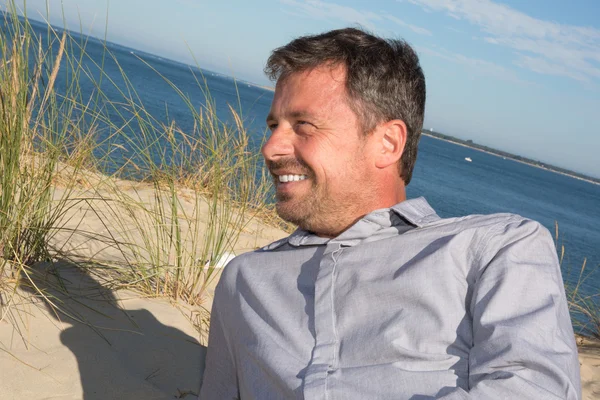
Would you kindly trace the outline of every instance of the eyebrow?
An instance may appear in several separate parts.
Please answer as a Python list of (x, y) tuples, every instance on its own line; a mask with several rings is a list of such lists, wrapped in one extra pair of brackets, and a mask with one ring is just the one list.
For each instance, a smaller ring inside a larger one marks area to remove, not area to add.
[[(312, 113), (304, 111), (291, 111), (293, 112), (289, 113), (289, 117), (295, 119), (300, 119), (305, 118), (316, 119), (316, 116)], [(268, 122), (277, 120), (273, 114), (269, 113), (266, 119), (267, 124)]]

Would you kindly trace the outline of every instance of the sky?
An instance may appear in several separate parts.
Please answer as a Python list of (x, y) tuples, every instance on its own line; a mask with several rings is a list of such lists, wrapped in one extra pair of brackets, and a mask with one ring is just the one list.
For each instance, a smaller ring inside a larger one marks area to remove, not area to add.
[(427, 101), (424, 127), (600, 178), (600, 1), (596, 0), (321, 0), (115, 0), (26, 0), (26, 11), (29, 18), (48, 21), (53, 24), (138, 49), (219, 72), (262, 85), (272, 86), (262, 71), (271, 50), (301, 35), (314, 34), (348, 26), (359, 26), (385, 37), (405, 39), (418, 51), (427, 82)]

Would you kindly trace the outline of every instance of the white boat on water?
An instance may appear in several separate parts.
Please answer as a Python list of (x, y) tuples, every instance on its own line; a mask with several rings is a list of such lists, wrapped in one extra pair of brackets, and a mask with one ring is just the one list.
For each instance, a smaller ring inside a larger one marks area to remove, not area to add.
[(472, 162), (472, 159), (469, 157), (465, 157), (465, 161)]

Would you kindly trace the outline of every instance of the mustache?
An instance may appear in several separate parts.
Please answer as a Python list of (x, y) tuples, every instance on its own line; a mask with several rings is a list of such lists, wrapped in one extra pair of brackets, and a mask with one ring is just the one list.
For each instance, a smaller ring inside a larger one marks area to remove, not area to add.
[(266, 160), (266, 166), (273, 175), (273, 171), (278, 171), (288, 169), (294, 170), (296, 172), (302, 173), (306, 175), (311, 176), (312, 174), (312, 170), (303, 160), (294, 158), (287, 158), (274, 161)]

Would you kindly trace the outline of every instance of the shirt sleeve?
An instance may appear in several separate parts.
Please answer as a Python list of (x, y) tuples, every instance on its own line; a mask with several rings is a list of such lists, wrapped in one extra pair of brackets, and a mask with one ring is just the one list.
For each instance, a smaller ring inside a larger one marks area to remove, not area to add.
[(235, 363), (232, 350), (227, 339), (227, 331), (224, 327), (223, 321), (220, 315), (218, 290), (218, 286), (217, 289), (211, 313), (211, 319), (208, 346), (204, 373), (200, 390), (200, 394), (199, 398), (203, 400), (232, 400), (239, 399), (239, 394)]
[(538, 223), (530, 220), (514, 219), (509, 223), (493, 229), (489, 233), (480, 254), (482, 268), (478, 272), (470, 305), (472, 321), (473, 341), (469, 357), (469, 392), (459, 388), (438, 397), (446, 400), (461, 399), (581, 399), (581, 393), (578, 357), (558, 260), (550, 232)]

